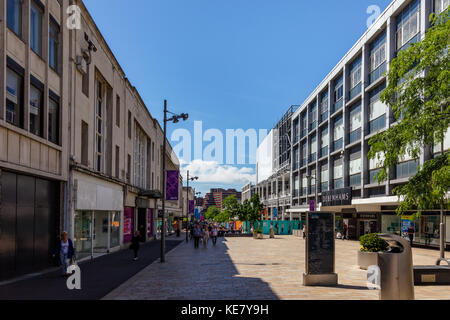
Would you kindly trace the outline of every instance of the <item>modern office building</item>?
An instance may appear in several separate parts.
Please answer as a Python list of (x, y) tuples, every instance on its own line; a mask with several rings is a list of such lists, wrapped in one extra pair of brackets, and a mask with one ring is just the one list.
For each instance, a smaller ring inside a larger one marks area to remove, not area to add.
[[(405, 156), (397, 166), (390, 171), (389, 179), (381, 184), (376, 181), (379, 160), (370, 160), (367, 156), (369, 149), (368, 140), (379, 132), (387, 129), (395, 124), (397, 120), (390, 109), (380, 101), (380, 96), (386, 85), (385, 73), (389, 68), (390, 63), (400, 51), (405, 49), (412, 43), (422, 40), (430, 25), (429, 16), (433, 11), (440, 14), (450, 1), (436, 0), (394, 0), (295, 112), (292, 116), (292, 163), (291, 178), (293, 182), (292, 211), (301, 213), (309, 210), (311, 200), (315, 200), (315, 193), (317, 188), (320, 210), (337, 212), (337, 228), (340, 229), (344, 223), (348, 225), (350, 238), (357, 239), (366, 233), (385, 232), (401, 234), (403, 220), (394, 213), (399, 199), (393, 195), (393, 188), (404, 183), (417, 172), (418, 167), (439, 152), (440, 148), (427, 147), (419, 159), (412, 159)], [(439, 211), (429, 210), (415, 224), (415, 240), (418, 244), (439, 245)], [(450, 129), (443, 146), (447, 151), (450, 147)], [(447, 225), (450, 226), (450, 213), (446, 212)], [(450, 228), (447, 228), (447, 242), (450, 242)]]
[(260, 194), (260, 199), (267, 209), (267, 213), (270, 218), (276, 220), (293, 219), (291, 211), (290, 213), (291, 201), (291, 166), (292, 128), (291, 124), (295, 106), (291, 106), (271, 131), (264, 141), (262, 142), (257, 151), (257, 178), (256, 193)]
[[(152, 116), (137, 90), (132, 85), (81, 0), (4, 0), (0, 6), (0, 34), (0, 64), (2, 75), (0, 82), (0, 131), (0, 278), (8, 278), (36, 271), (48, 267), (56, 237), (65, 229), (74, 242), (78, 259), (107, 253), (127, 247), (135, 230), (139, 230), (144, 242), (156, 236), (157, 209), (161, 210), (162, 180), (162, 158), (166, 158), (167, 170), (179, 171), (180, 164), (169, 143), (166, 155), (162, 154), (163, 133), (160, 124)], [(167, 214), (169, 218), (182, 214), (181, 175), (178, 201), (167, 201)], [(80, 20), (70, 29), (67, 22), (72, 13), (68, 5), (77, 5)]]
[(236, 190), (234, 189), (227, 189), (227, 190), (220, 188), (215, 188), (210, 190), (210, 192), (205, 195), (205, 200), (203, 205), (203, 209), (206, 210), (210, 207), (212, 206), (216, 206), (220, 211), (223, 209), (223, 201), (228, 197), (232, 195), (236, 195), (237, 201), (240, 202), (241, 200), (242, 194)]
[(243, 187), (242, 188), (241, 195), (242, 193), (241, 203), (242, 203), (247, 200), (248, 201), (250, 201), (254, 194), (256, 189), (254, 184), (250, 182)]

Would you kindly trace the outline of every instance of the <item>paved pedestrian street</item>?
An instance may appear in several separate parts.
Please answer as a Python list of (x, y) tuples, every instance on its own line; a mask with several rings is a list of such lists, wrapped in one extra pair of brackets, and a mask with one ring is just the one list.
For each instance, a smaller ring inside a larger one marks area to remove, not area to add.
[[(181, 244), (167, 254), (165, 265), (156, 261), (106, 296), (104, 299), (163, 300), (179, 299), (196, 300), (273, 299), (306, 300), (378, 300), (378, 291), (370, 290), (366, 287), (366, 271), (360, 270), (356, 263), (359, 242), (336, 240), (336, 271), (339, 277), (339, 287), (303, 287), (302, 276), (304, 272), (305, 240), (292, 236), (278, 236), (274, 239), (256, 240), (252, 238), (220, 238), (215, 248), (210, 242), (207, 249), (201, 248), (194, 250), (193, 242)], [(415, 299), (450, 299), (450, 286), (415, 287)], [(437, 250), (421, 249), (413, 249), (414, 265), (433, 265), (439, 254)]]

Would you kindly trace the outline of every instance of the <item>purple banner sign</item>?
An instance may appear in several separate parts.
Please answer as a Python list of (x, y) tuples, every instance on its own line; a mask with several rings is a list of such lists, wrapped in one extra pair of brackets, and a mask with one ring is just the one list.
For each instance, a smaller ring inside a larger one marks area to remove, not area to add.
[(315, 200), (311, 200), (310, 203), (310, 211), (314, 212), (315, 210)]
[(126, 243), (130, 242), (133, 236), (134, 228), (134, 208), (126, 207), (124, 209), (124, 225), (123, 242)]
[(190, 214), (194, 213), (194, 200), (189, 200), (189, 212)]
[(179, 186), (179, 171), (169, 170), (166, 175), (166, 200), (178, 200)]

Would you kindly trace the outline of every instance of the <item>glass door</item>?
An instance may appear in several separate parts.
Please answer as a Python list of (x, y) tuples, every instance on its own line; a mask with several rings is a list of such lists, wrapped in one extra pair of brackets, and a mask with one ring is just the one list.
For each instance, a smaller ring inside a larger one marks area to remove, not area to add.
[(92, 243), (92, 236), (91, 232), (92, 222), (92, 212), (88, 211), (76, 211), (74, 219), (74, 236), (73, 240), (77, 259), (80, 259), (91, 255)]
[(108, 253), (109, 231), (109, 212), (95, 211), (93, 217), (94, 217), (93, 226), (93, 247), (94, 253)]

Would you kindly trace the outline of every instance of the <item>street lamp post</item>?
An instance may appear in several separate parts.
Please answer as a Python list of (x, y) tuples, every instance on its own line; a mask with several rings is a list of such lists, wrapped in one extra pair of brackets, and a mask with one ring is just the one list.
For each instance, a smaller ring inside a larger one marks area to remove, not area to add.
[[(189, 206), (189, 181), (199, 180), (197, 176), (189, 178), (189, 170), (187, 170), (187, 179), (186, 200), (187, 198), (186, 203), (186, 244), (188, 241), (188, 224)], [(194, 193), (194, 202), (195, 200), (195, 191)]]
[[(165, 219), (165, 211), (166, 189), (166, 144), (167, 126), (167, 122), (178, 123), (181, 118), (184, 122), (188, 119), (189, 115), (183, 113), (179, 115), (176, 115), (171, 112), (167, 110), (167, 100), (164, 100), (164, 105), (163, 142), (162, 168), (162, 187), (163, 191), (162, 200), (162, 222), (161, 237), (160, 260), (161, 264), (165, 262), (165, 230), (166, 226)], [(167, 112), (173, 115), (169, 120), (167, 117)]]

